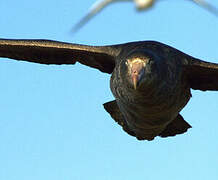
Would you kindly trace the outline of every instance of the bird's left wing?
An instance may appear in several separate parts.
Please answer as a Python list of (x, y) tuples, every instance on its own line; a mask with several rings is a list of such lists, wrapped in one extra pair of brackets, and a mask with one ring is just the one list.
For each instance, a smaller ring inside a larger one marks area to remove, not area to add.
[(64, 64), (74, 64), (78, 61), (82, 64), (98, 69), (103, 72), (112, 73), (115, 66), (115, 57), (119, 54), (120, 50), (119, 45), (105, 46), (91, 46), (75, 44), (66, 43), (62, 42), (47, 40), (22, 40), (4, 39), (0, 39), (0, 57), (11, 58), (11, 59), (20, 60), (38, 63), (43, 64), (55, 64), (59, 65)]
[(184, 71), (192, 89), (205, 91), (208, 90), (218, 90), (218, 64), (206, 62), (198, 59), (192, 58), (188, 58), (186, 65), (184, 65)]

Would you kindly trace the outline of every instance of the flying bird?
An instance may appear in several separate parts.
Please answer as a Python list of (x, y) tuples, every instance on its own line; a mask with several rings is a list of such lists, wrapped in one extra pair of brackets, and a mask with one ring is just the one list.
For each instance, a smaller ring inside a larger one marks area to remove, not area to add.
[[(108, 5), (115, 2), (124, 2), (124, 1), (128, 2), (133, 1), (135, 4), (136, 8), (138, 11), (150, 9), (157, 1), (161, 1), (159, 0), (97, 0), (89, 9), (86, 15), (72, 28), (72, 32), (76, 32), (77, 31), (84, 25), (94, 16), (102, 10)], [(204, 0), (189, 0), (204, 8), (215, 15), (218, 16), (218, 9), (209, 3)]]
[(188, 102), (191, 97), (190, 89), (205, 91), (209, 90), (214, 91), (218, 91), (218, 64), (203, 61), (188, 55), (174, 48), (159, 42), (153, 41), (145, 41), (133, 42), (122, 44), (103, 46), (92, 46), (76, 44), (47, 40), (24, 40), (0, 39), (0, 57), (43, 64), (57, 64), (55, 65), (67, 64), (71, 65), (77, 62), (90, 67), (98, 69), (102, 72), (112, 74), (110, 81), (110, 87), (115, 99), (104, 104), (104, 108), (111, 116), (123, 129), (128, 134), (134, 136), (139, 140), (152, 140), (157, 136), (164, 137), (173, 136), (184, 133), (191, 127), (183, 118), (180, 112)]

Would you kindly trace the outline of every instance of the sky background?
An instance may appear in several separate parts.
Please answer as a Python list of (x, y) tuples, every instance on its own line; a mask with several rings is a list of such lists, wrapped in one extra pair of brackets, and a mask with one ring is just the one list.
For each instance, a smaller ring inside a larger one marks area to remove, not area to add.
[[(0, 81), (1, 85), (0, 102), (0, 180), (7, 180), (127, 180), (140, 179), (153, 180), (218, 180), (218, 92), (210, 92), (192, 91), (193, 96), (187, 106), (182, 110), (181, 115), (194, 127), (184, 134), (168, 138), (157, 138), (153, 141), (139, 141), (125, 133), (103, 108), (102, 104), (114, 99), (109, 88), (109, 82), (110, 76), (99, 71), (79, 64), (74, 65), (50, 66), (15, 61), (0, 58)], [(40, 0), (36, 1), (24, 0), (0, 0), (0, 38), (24, 38), (47, 39), (93, 45), (105, 45), (144, 40), (156, 40), (172, 46), (188, 54), (207, 61), (218, 63), (218, 18), (212, 14), (188, 0), (159, 0), (150, 11), (137, 12), (133, 3), (129, 2), (123, 2), (112, 4), (95, 17), (78, 32), (74, 35), (70, 34), (70, 30), (84, 15), (95, 0)], [(207, 0), (218, 8), (218, 2)]]

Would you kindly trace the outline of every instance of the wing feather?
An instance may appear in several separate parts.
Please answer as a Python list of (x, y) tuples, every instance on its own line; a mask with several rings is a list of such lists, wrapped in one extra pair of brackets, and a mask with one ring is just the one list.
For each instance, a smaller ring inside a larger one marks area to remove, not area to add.
[(115, 57), (119, 54), (120, 50), (120, 46), (116, 45), (112, 46), (91, 46), (76, 44), (67, 43), (55, 41), (47, 40), (26, 40), (0, 39), (0, 57), (10, 58), (17, 60), (21, 60), (49, 65), (50, 64), (55, 64), (59, 65), (64, 64), (74, 64), (78, 61), (82, 64), (98, 69), (103, 72), (112, 73), (115, 66)]
[(185, 71), (186, 71), (189, 82), (192, 89), (205, 91), (208, 90), (218, 90), (218, 64), (214, 63), (206, 62), (198, 59), (192, 58), (191, 58), (189, 62), (185, 67)]

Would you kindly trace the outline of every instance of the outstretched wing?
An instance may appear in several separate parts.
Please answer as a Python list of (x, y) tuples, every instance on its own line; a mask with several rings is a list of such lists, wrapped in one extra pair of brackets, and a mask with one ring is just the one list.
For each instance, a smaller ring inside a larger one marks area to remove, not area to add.
[(56, 41), (46, 40), (20, 40), (0, 39), (0, 57), (4, 57), (18, 60), (22, 60), (32, 62), (44, 64), (55, 64), (59, 65), (64, 64), (74, 64), (78, 61), (82, 64), (98, 69), (103, 72), (112, 73), (115, 66), (115, 57), (119, 54), (120, 50), (120, 46), (116, 45), (112, 46), (91, 46), (75, 44), (65, 43)]
[(216, 7), (209, 3), (204, 0), (193, 0), (193, 2), (202, 7), (203, 8), (204, 8), (215, 15), (218, 16), (218, 9)]
[(192, 58), (190, 58), (188, 64), (185, 65), (184, 68), (186, 74), (189, 82), (192, 89), (205, 91), (208, 90), (218, 90), (218, 64), (206, 62), (198, 59)]
[(109, 4), (115, 1), (118, 1), (116, 0), (99, 0), (101, 1), (96, 1), (91, 7), (86, 15), (73, 27), (72, 31), (75, 32), (78, 30), (85, 24), (93, 17)]

